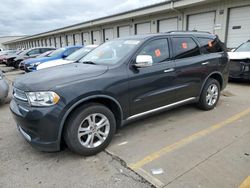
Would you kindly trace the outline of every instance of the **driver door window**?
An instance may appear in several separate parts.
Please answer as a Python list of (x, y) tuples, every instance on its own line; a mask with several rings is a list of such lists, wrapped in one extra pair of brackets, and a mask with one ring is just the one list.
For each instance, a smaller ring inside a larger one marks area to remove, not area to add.
[(149, 55), (151, 56), (153, 60), (153, 64), (156, 64), (169, 60), (170, 57), (168, 43), (167, 39), (158, 39), (153, 41), (152, 41), (147, 44), (146, 45), (141, 51), (138, 55)]

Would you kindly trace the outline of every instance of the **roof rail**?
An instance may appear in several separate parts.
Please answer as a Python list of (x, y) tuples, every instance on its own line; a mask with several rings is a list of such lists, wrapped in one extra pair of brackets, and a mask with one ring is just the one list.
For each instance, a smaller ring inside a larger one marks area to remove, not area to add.
[(191, 30), (175, 30), (166, 32), (167, 33), (182, 32), (192, 32), (203, 33), (212, 34), (209, 32), (205, 31)]

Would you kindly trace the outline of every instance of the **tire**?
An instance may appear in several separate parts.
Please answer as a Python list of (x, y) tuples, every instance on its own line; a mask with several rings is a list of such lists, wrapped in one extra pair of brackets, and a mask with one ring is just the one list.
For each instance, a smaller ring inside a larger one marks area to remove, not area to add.
[[(64, 139), (69, 149), (74, 152), (81, 155), (88, 156), (94, 155), (104, 150), (108, 146), (112, 139), (115, 133), (116, 129), (116, 121), (113, 113), (106, 107), (100, 104), (96, 103), (92, 103), (90, 104), (84, 105), (76, 110), (69, 118), (66, 124), (64, 131)], [(105, 122), (101, 123), (106, 125), (99, 129), (97, 124), (102, 120)], [(91, 124), (88, 122), (93, 122), (93, 117), (94, 117), (96, 124)], [(97, 136), (98, 133), (104, 140), (100, 140), (100, 137)], [(93, 143), (91, 145), (92, 138), (94, 134)], [(99, 134), (100, 131), (103, 134)], [(86, 134), (82, 136), (80, 134)]]
[[(203, 110), (208, 111), (214, 109), (218, 102), (220, 97), (220, 85), (218, 81), (214, 79), (210, 78), (209, 78), (205, 84), (202, 91), (198, 104), (199, 108)], [(215, 91), (212, 91), (212, 87), (213, 89)]]
[(20, 61), (18, 61), (14, 62), (14, 65), (13, 65), (15, 69), (18, 69), (19, 67)]

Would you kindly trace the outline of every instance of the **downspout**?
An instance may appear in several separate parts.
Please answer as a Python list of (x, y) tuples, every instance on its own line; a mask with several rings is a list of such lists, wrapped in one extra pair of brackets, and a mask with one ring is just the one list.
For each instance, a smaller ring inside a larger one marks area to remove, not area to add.
[[(184, 27), (183, 23), (184, 24), (183, 20), (184, 18), (184, 13), (181, 11), (175, 8), (174, 3), (176, 0), (171, 0), (170, 9), (177, 13), (178, 13), (178, 28), (179, 26), (179, 22), (181, 19), (182, 23), (182, 30), (185, 30)], [(176, 29), (181, 30), (179, 28)], [(182, 17), (179, 16), (180, 14), (181, 16)]]

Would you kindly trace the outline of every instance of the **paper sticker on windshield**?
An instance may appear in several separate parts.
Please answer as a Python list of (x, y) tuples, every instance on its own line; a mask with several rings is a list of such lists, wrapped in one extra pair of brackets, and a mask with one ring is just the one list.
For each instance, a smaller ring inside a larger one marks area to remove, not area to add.
[(160, 49), (156, 49), (155, 51), (155, 55), (156, 57), (160, 57), (161, 56), (161, 52)]
[(183, 42), (182, 44), (182, 48), (185, 49), (189, 48), (188, 47), (186, 42)]
[(124, 41), (124, 44), (127, 44), (136, 45), (140, 43), (140, 41), (134, 40), (128, 40)]

